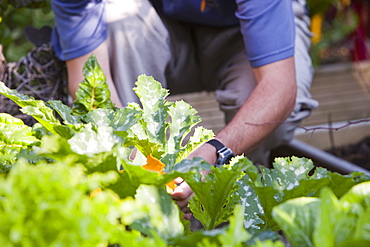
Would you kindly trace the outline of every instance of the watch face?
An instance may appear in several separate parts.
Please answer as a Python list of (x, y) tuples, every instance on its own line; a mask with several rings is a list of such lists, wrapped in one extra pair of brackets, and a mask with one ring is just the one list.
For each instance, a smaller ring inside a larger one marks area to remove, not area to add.
[(215, 166), (218, 167), (225, 164), (229, 164), (231, 158), (235, 157), (235, 154), (230, 149), (225, 146), (219, 141), (215, 139), (213, 139), (207, 142), (208, 143), (215, 147), (217, 151), (217, 155), (218, 159), (217, 160)]
[(229, 164), (231, 159), (234, 157), (235, 157), (235, 155), (230, 149), (225, 147), (223, 150), (218, 151), (218, 157), (217, 161), (215, 165), (217, 167), (221, 166), (225, 164)]

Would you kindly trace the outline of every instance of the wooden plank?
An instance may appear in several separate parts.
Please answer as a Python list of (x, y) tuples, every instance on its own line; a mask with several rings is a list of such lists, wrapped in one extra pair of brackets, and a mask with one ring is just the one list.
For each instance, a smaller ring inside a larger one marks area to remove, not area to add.
[(183, 100), (191, 105), (195, 109), (198, 111), (198, 115), (203, 119), (198, 125), (211, 130), (215, 133), (219, 132), (225, 125), (224, 122), (224, 114), (219, 108), (218, 102), (215, 99), (213, 92), (196, 92), (194, 93), (183, 94), (175, 95), (170, 95), (168, 98), (169, 101), (174, 101)]
[(304, 120), (302, 124), (308, 126), (313, 125), (328, 124), (328, 116), (331, 115), (332, 122), (348, 121), (370, 117), (370, 94), (365, 91), (356, 78), (351, 64), (339, 64), (319, 68), (316, 70), (311, 89), (311, 93), (313, 98), (319, 101), (319, 106), (317, 109), (313, 110), (311, 116)]

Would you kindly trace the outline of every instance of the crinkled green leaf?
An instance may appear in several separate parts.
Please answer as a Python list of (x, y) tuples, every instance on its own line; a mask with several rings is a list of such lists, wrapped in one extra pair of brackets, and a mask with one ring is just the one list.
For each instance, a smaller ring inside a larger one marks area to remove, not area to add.
[(101, 181), (109, 181), (108, 174), (89, 178), (85, 176), (81, 167), (70, 167), (63, 164), (50, 165), (46, 164), (30, 165), (22, 162), (15, 165), (5, 180), (0, 177), (0, 198), (7, 198), (4, 200), (0, 199), (0, 241), (3, 246), (67, 246), (73, 243), (79, 246), (107, 246), (110, 241), (123, 230), (120, 226), (118, 220), (118, 213), (119, 203), (115, 201), (112, 192), (104, 192), (98, 197), (91, 199), (86, 195)]
[(149, 139), (154, 142), (161, 143), (166, 142), (166, 130), (168, 123), (166, 122), (168, 114), (168, 107), (173, 103), (165, 101), (165, 98), (169, 95), (168, 90), (163, 88), (159, 82), (155, 81), (153, 77), (150, 76), (140, 75), (136, 83), (137, 87), (134, 88), (134, 90), (138, 96), (143, 107), (143, 113), (141, 123), (145, 129)]
[(0, 113), (0, 173), (8, 172), (10, 167), (17, 159), (18, 154), (25, 149), (29, 149), (33, 146), (37, 146), (41, 145), (41, 141), (34, 136), (33, 133), (32, 128), (24, 124), (22, 120), (15, 118), (8, 114), (4, 113)]
[(244, 214), (244, 207), (240, 205), (236, 205), (234, 209), (233, 215), (229, 218), (229, 224), (228, 229), (224, 235), (220, 236), (219, 235), (220, 241), (224, 247), (236, 247), (240, 246), (241, 247), (243, 243), (251, 238), (250, 234), (245, 230), (244, 226), (244, 222), (243, 218)]
[(127, 107), (121, 108), (114, 112), (114, 116), (111, 125), (114, 129), (116, 134), (122, 136), (120, 137), (126, 138), (128, 134), (128, 130), (135, 124), (136, 124), (141, 117), (142, 111), (140, 108), (136, 107), (129, 103)]
[(165, 156), (161, 159), (162, 162), (166, 164), (165, 171), (172, 170), (176, 164), (182, 160), (187, 158), (193, 151), (206, 141), (211, 139), (214, 135), (213, 131), (205, 129), (202, 127), (196, 127), (194, 133), (184, 147), (179, 147), (179, 149), (176, 149), (171, 152), (167, 152)]
[[(250, 179), (249, 185), (256, 193), (257, 198), (260, 203), (260, 217), (264, 222), (264, 226), (276, 230), (278, 228), (271, 215), (273, 207), (287, 200), (298, 197), (307, 196), (318, 196), (318, 193), (323, 186), (327, 186), (331, 188), (339, 194), (349, 190), (352, 186), (363, 181), (369, 180), (369, 177), (357, 172), (346, 175), (341, 175), (330, 172), (323, 168), (315, 168), (314, 172), (311, 174), (314, 167), (311, 160), (304, 158), (293, 157), (277, 158), (274, 163), (274, 169), (269, 169), (262, 167), (260, 175), (254, 170), (248, 169), (247, 173)], [(246, 209), (246, 214), (255, 214)], [(245, 187), (248, 192), (249, 189)]]
[(221, 223), (227, 221), (235, 206), (239, 201), (236, 192), (238, 188), (237, 182), (244, 174), (243, 172), (247, 167), (253, 164), (245, 158), (239, 157), (233, 160), (230, 165), (226, 165), (216, 168), (212, 166), (212, 172), (207, 174), (203, 183), (202, 174), (196, 174), (184, 178), (192, 189), (195, 195), (190, 201), (190, 208), (193, 214), (203, 225), (206, 230), (210, 230), (213, 229)]
[(169, 107), (169, 115), (171, 119), (171, 123), (169, 127), (169, 136), (166, 148), (166, 156), (161, 159), (162, 162), (166, 163), (166, 168), (171, 170), (174, 165), (184, 159), (201, 144), (215, 136), (211, 130), (207, 130), (202, 127), (196, 127), (194, 133), (184, 147), (184, 139), (189, 133), (195, 125), (201, 121), (200, 117), (198, 115), (194, 115), (198, 112), (188, 104), (183, 101), (178, 101)]
[(71, 136), (72, 134), (71, 130), (67, 127), (62, 125), (61, 124), (54, 114), (54, 111), (50, 108), (41, 100), (36, 100), (32, 97), (19, 93), (15, 90), (10, 89), (2, 82), (0, 82), (0, 94), (4, 95), (13, 101), (21, 107), (22, 112), (33, 117), (53, 134), (59, 134), (63, 136)]
[(184, 140), (196, 124), (200, 122), (200, 117), (194, 114), (198, 113), (188, 104), (182, 101), (174, 102), (169, 102), (165, 100), (168, 95), (168, 90), (162, 88), (161, 84), (149, 76), (141, 75), (136, 83), (134, 90), (140, 99), (143, 106), (142, 110), (138, 108), (136, 104), (131, 104), (131, 107), (138, 109), (141, 113), (141, 117), (136, 124), (131, 127), (130, 132), (127, 138), (126, 145), (132, 145), (137, 147), (140, 152), (146, 157), (150, 154), (159, 159), (166, 164), (166, 171), (171, 170), (175, 164), (185, 158), (197, 147), (212, 137), (214, 132), (201, 128), (197, 128), (193, 136), (188, 143), (184, 143)]
[(191, 128), (201, 121), (200, 117), (198, 115), (194, 115), (198, 112), (188, 104), (183, 101), (177, 101), (169, 107), (168, 113), (171, 118), (171, 126), (169, 126), (169, 136), (167, 144), (167, 152), (172, 153), (182, 148), (182, 143), (186, 135), (190, 132)]
[(81, 124), (81, 117), (79, 116), (72, 115), (72, 109), (66, 105), (64, 105), (61, 101), (57, 100), (50, 100), (52, 101), (48, 101), (48, 102), (52, 108), (56, 111), (63, 120), (65, 124), (71, 127), (71, 126)]
[(90, 111), (97, 108), (106, 108), (110, 109), (114, 108), (114, 106), (110, 99), (110, 92), (108, 86), (106, 82), (106, 78), (94, 55), (91, 55), (86, 62), (83, 68), (84, 81), (79, 84), (79, 87), (76, 92), (76, 99), (73, 105), (73, 113), (76, 115), (86, 115)]
[(184, 230), (183, 226), (180, 220), (180, 213), (179, 209), (165, 189), (149, 185), (141, 185), (138, 189), (135, 198), (135, 206), (134, 211), (143, 211), (142, 213), (135, 212), (134, 218), (129, 211), (122, 215), (122, 221), (129, 223), (130, 227), (143, 233), (150, 236), (154, 233), (164, 239), (174, 238), (182, 235)]
[(92, 123), (98, 126), (111, 126), (114, 118), (114, 111), (110, 109), (101, 108), (97, 108), (88, 112), (84, 118), (84, 121), (88, 123)]
[(288, 201), (277, 206), (273, 210), (273, 217), (277, 223), (281, 228), (288, 239), (293, 246), (308, 247), (313, 247), (314, 245), (312, 240), (315, 227), (316, 219), (320, 213), (319, 211), (320, 199), (312, 197), (300, 197), (300, 198), (288, 200)]
[[(244, 224), (245, 228), (249, 230), (255, 229), (260, 230), (262, 225), (264, 225), (264, 221), (261, 219), (261, 215), (263, 215), (263, 209), (257, 195), (255, 190), (250, 186), (249, 187), (250, 180), (248, 176), (245, 176), (238, 181), (239, 188), (237, 192), (240, 201), (239, 203), (244, 206), (245, 210), (244, 220)], [(253, 169), (257, 171), (257, 167), (249, 167), (249, 170)]]
[(321, 191), (320, 198), (306, 197), (302, 197), (289, 200), (273, 208), (273, 217), (282, 229), (292, 246), (338, 246), (342, 247), (347, 246), (366, 246), (370, 241), (370, 182), (364, 182), (354, 186), (338, 200), (333, 191), (328, 187), (324, 187)]
[(83, 154), (91, 155), (112, 150), (112, 149), (116, 144), (121, 142), (121, 139), (116, 135), (111, 127), (101, 126), (95, 128), (90, 124), (86, 124), (82, 129), (71, 138), (68, 141), (72, 148), (76, 153)]

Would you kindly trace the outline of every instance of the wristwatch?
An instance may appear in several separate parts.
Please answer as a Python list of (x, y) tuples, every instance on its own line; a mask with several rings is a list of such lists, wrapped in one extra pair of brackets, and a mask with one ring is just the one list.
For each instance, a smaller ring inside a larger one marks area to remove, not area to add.
[(215, 139), (214, 139), (207, 141), (207, 143), (215, 147), (217, 151), (217, 160), (215, 166), (217, 167), (221, 166), (230, 162), (231, 158), (235, 157), (235, 155), (232, 151), (232, 150), (227, 147), (219, 141)]

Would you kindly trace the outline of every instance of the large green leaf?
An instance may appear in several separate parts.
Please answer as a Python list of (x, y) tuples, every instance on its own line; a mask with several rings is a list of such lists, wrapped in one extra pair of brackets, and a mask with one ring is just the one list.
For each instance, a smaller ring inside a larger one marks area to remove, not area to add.
[(317, 247), (319, 243), (327, 243), (327, 246), (335, 246), (348, 245), (349, 242), (354, 241), (365, 241), (370, 242), (370, 220), (369, 216), (370, 212), (370, 182), (365, 182), (355, 186), (338, 200), (332, 191), (328, 188), (324, 188), (320, 196), (321, 200), (321, 213), (317, 223), (317, 228), (314, 235), (314, 241)]
[(45, 102), (40, 100), (36, 100), (32, 97), (19, 93), (15, 90), (10, 89), (2, 82), (0, 82), (0, 94), (4, 95), (13, 101), (21, 107), (22, 107), (21, 111), (24, 113), (33, 117), (40, 123), (49, 131), (54, 134), (59, 134), (63, 136), (69, 137), (72, 135), (72, 131), (66, 126), (61, 125), (58, 119), (55, 117), (54, 112), (51, 108), (47, 106)]
[(210, 230), (213, 229), (221, 223), (226, 222), (232, 212), (234, 207), (239, 202), (239, 198), (236, 193), (238, 186), (236, 182), (244, 175), (243, 171), (253, 164), (250, 161), (242, 157), (238, 157), (233, 160), (230, 165), (226, 165), (219, 167), (212, 167), (212, 172), (206, 175), (204, 181), (202, 174), (193, 174), (192, 176), (184, 177), (187, 182), (192, 189), (195, 195), (190, 201), (190, 208), (193, 214), (203, 225), (206, 230)]
[(96, 175), (92, 177), (86, 177), (80, 167), (70, 167), (62, 163), (53, 165), (47, 164), (30, 165), (22, 162), (16, 165), (5, 179), (0, 178), (0, 241), (3, 246), (68, 246), (72, 243), (78, 246), (106, 246), (115, 235), (120, 233), (122, 229), (119, 224), (117, 212), (120, 206), (114, 199), (112, 192), (102, 192), (99, 197), (91, 199), (86, 195), (101, 181), (109, 181), (107, 175)]
[(165, 100), (168, 95), (168, 90), (162, 88), (161, 84), (149, 76), (140, 75), (134, 89), (140, 100), (143, 107), (141, 110), (136, 103), (128, 106), (137, 110), (141, 117), (136, 124), (131, 127), (127, 138), (126, 145), (135, 145), (143, 154), (146, 158), (150, 154), (166, 164), (166, 171), (170, 170), (179, 162), (190, 154), (196, 148), (213, 136), (213, 132), (200, 127), (196, 129), (193, 136), (189, 138), (189, 142), (185, 143), (185, 139), (195, 125), (200, 122), (200, 117), (196, 115), (196, 110), (186, 103), (182, 101), (174, 102), (169, 102)]
[(93, 55), (91, 55), (86, 62), (83, 68), (84, 81), (79, 84), (79, 88), (76, 92), (76, 99), (73, 105), (73, 113), (77, 115), (86, 115), (90, 111), (97, 108), (106, 108), (110, 109), (114, 108), (114, 106), (110, 99), (110, 93), (106, 79), (104, 74), (97, 61), (96, 57)]
[[(253, 168), (246, 171), (250, 179), (247, 183), (255, 192), (256, 199), (249, 198), (249, 200), (260, 201), (259, 217), (264, 221), (262, 228), (271, 228), (277, 231), (278, 227), (272, 217), (271, 213), (273, 207), (287, 200), (298, 197), (307, 196), (318, 196), (321, 188), (325, 186), (329, 187), (337, 194), (343, 194), (344, 191), (348, 191), (354, 185), (364, 181), (368, 181), (369, 177), (361, 173), (355, 172), (348, 175), (341, 175), (330, 172), (323, 168), (314, 168), (311, 160), (304, 158), (293, 157), (279, 158), (275, 160), (273, 169), (269, 169), (262, 167), (259, 175)], [(251, 215), (255, 214), (253, 208), (246, 209), (246, 214)], [(250, 189), (244, 185), (245, 193), (249, 193)], [(244, 193), (240, 190), (240, 194)]]
[(4, 113), (0, 113), (0, 173), (9, 172), (10, 166), (14, 164), (17, 159), (18, 154), (23, 150), (30, 150), (32, 146), (37, 146), (41, 145), (41, 141), (34, 136), (33, 133), (32, 128), (24, 124), (22, 120), (15, 118), (8, 114)]
[(165, 98), (169, 95), (168, 90), (164, 89), (159, 82), (155, 81), (153, 77), (150, 76), (140, 75), (136, 83), (137, 87), (134, 88), (134, 90), (138, 96), (143, 107), (143, 114), (141, 122), (145, 129), (149, 139), (155, 142), (162, 143), (166, 142), (166, 129), (168, 125), (166, 120), (168, 115), (168, 107), (173, 103), (165, 101)]
[(275, 220), (282, 229), (284, 233), (290, 241), (293, 246), (310, 247), (315, 246), (312, 240), (315, 227), (316, 220), (320, 212), (319, 209), (320, 199), (312, 197), (302, 197), (300, 198), (288, 200), (288, 201), (273, 208), (273, 216)]
[(333, 247), (338, 246), (342, 247), (347, 246), (367, 246), (370, 242), (370, 182), (363, 182), (353, 187), (339, 199), (335, 195), (331, 188), (325, 187), (321, 190), (320, 198), (306, 197), (302, 197), (289, 200), (273, 208), (273, 217), (282, 229), (292, 246), (324, 246)]
[(163, 239), (175, 238), (182, 235), (184, 231), (183, 225), (180, 220), (180, 211), (177, 205), (172, 201), (171, 197), (164, 189), (149, 185), (140, 185), (135, 196), (135, 201), (127, 200), (127, 204), (123, 205), (132, 208), (128, 211), (124, 211), (121, 219), (125, 224), (129, 224), (131, 228), (139, 231), (152, 237), (154, 233)]

